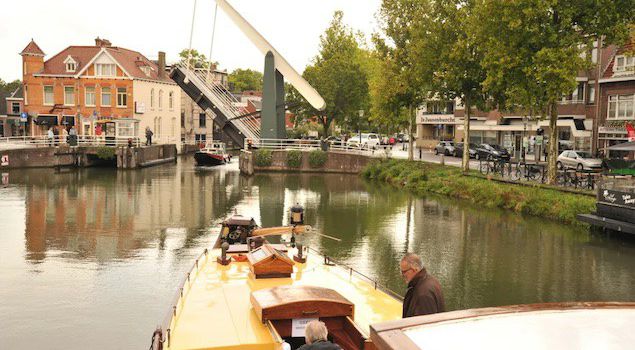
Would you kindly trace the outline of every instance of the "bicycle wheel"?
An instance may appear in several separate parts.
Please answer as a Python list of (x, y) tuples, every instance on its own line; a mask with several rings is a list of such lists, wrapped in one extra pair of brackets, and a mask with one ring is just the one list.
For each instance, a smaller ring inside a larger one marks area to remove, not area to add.
[(480, 161), (479, 164), (479, 170), (481, 174), (486, 175), (489, 173), (489, 163), (486, 161)]
[(519, 181), (522, 175), (522, 167), (519, 165), (517, 165), (513, 172), (510, 169), (510, 178), (514, 181)]

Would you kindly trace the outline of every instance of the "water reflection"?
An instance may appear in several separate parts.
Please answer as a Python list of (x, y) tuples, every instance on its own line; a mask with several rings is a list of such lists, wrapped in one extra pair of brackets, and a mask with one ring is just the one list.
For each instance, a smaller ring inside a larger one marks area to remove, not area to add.
[[(235, 166), (213, 169), (195, 169), (190, 160), (181, 160), (177, 166), (169, 165), (135, 171), (115, 171), (92, 169), (61, 173), (45, 170), (11, 171), (6, 188), (0, 188), (0, 211), (6, 216), (0, 223), (0, 286), (0, 299), (13, 301), (0, 304), (0, 313), (9, 316), (0, 320), (0, 347), (19, 348), (90, 348), (94, 341), (107, 337), (115, 348), (144, 347), (152, 329), (162, 317), (176, 287), (194, 257), (210, 244), (220, 221), (235, 212), (253, 217), (265, 227), (288, 222), (288, 210), (295, 202), (304, 205), (307, 222), (323, 233), (341, 238), (341, 243), (315, 234), (302, 237), (303, 242), (357, 269), (396, 291), (403, 292), (405, 286), (399, 275), (398, 260), (407, 251), (419, 252), (431, 272), (438, 277), (444, 287), (448, 309), (456, 309), (522, 303), (581, 300), (633, 300), (635, 295), (635, 246), (631, 243), (591, 235), (586, 231), (504, 212), (487, 210), (441, 198), (416, 198), (390, 187), (367, 183), (355, 176), (334, 174), (261, 174), (248, 178), (240, 175)], [(69, 345), (68, 336), (81, 334), (83, 340)]]

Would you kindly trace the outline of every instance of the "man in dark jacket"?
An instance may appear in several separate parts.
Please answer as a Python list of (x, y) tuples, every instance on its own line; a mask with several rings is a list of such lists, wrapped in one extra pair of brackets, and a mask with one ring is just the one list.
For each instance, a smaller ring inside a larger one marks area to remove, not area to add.
[(403, 318), (437, 313), (445, 311), (445, 304), (443, 294), (438, 280), (426, 271), (422, 264), (421, 260), (416, 254), (408, 253), (402, 259), (400, 263), (401, 274), (408, 285), (403, 304)]

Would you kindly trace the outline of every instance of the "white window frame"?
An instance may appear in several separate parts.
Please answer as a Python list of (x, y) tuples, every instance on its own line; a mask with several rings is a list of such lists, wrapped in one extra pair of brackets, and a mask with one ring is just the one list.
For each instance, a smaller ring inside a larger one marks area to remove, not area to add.
[(168, 97), (168, 106), (170, 110), (173, 110), (174, 106), (174, 92), (172, 91), (170, 91)]
[[(100, 77), (115, 77), (117, 73), (116, 64), (110, 63), (96, 63), (95, 66), (95, 76)], [(109, 67), (108, 71), (107, 73), (105, 67)]]
[[(635, 56), (620, 55), (616, 55), (614, 61), (613, 72), (618, 75), (626, 75), (635, 73)], [(623, 64), (618, 64), (622, 59)]]
[(154, 108), (155, 96), (155, 90), (153, 89), (151, 89), (150, 96), (150, 107), (153, 108)]
[[(96, 88), (93, 86), (87, 86), (89, 87), (85, 87), (85, 106), (90, 107), (95, 107), (96, 105)], [(89, 95), (91, 95), (92, 93), (92, 103), (93, 104), (89, 103)], [(92, 89), (92, 92), (89, 92), (89, 89)]]
[(162, 103), (163, 97), (163, 90), (159, 90), (158, 107), (160, 111), (162, 109), (163, 101)]
[[(125, 87), (117, 87), (116, 90), (116, 103), (118, 108), (125, 108), (128, 106), (127, 101), (128, 100), (127, 95), (127, 90), (129, 90)], [(123, 96), (125, 100), (125, 104), (120, 104), (120, 95), (122, 95)], [(123, 89), (124, 91), (122, 94), (119, 89)]]
[[(51, 106), (54, 105), (55, 101), (54, 96), (54, 86), (52, 85), (44, 85), (43, 88), (43, 105), (47, 106)], [(47, 102), (47, 91), (46, 93), (47, 88), (49, 88), (51, 89), (50, 94), (51, 99), (50, 102)]]
[[(611, 95), (608, 97), (607, 120), (635, 120), (635, 93), (630, 95)], [(626, 106), (630, 103), (630, 115), (626, 115)], [(623, 107), (624, 115), (620, 115)]]
[[(106, 86), (101, 88), (101, 93), (100, 106), (105, 107), (111, 107), (112, 105), (112, 89), (110, 86)], [(104, 104), (104, 98), (105, 96), (109, 96), (110, 103), (108, 104)], [(106, 89), (109, 91), (105, 93), (104, 90), (104, 89)]]
[(66, 65), (66, 72), (75, 72), (76, 70), (76, 63), (74, 62), (67, 62)]
[[(70, 86), (66, 85), (68, 86), (64, 86), (64, 105), (67, 106), (74, 106), (75, 104), (75, 88), (74, 86)], [(72, 101), (68, 101), (67, 98), (67, 89), (72, 89)]]
[(28, 86), (26, 85), (25, 84), (23, 88), (24, 90), (24, 105), (27, 106), (28, 104)]

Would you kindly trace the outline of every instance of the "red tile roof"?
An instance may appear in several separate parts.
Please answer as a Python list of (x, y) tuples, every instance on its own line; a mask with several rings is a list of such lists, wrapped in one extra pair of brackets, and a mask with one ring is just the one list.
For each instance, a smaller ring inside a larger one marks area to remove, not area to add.
[(609, 78), (613, 77), (613, 67), (615, 63), (615, 57), (619, 55), (622, 55), (628, 52), (633, 52), (634, 49), (635, 51), (635, 38), (627, 43), (623, 46), (618, 48), (614, 54), (611, 57), (610, 61), (606, 67), (602, 76), (602, 78)]
[[(169, 82), (174, 82), (165, 74), (163, 78), (159, 78), (158, 74), (159, 70), (158, 66), (139, 52), (119, 47), (78, 46), (69, 46), (45, 62), (43, 71), (38, 73), (57, 75), (73, 75), (83, 70), (90, 61), (101, 52), (102, 49), (108, 52), (116, 62), (122, 68), (133, 78)], [(70, 55), (77, 64), (77, 69), (73, 72), (66, 72), (66, 66), (64, 62)], [(151, 67), (149, 76), (145, 74), (141, 68), (145, 66)]]
[(23, 55), (39, 55), (44, 56), (45, 54), (40, 48), (34, 41), (33, 38), (30, 43), (24, 48), (20, 54)]

